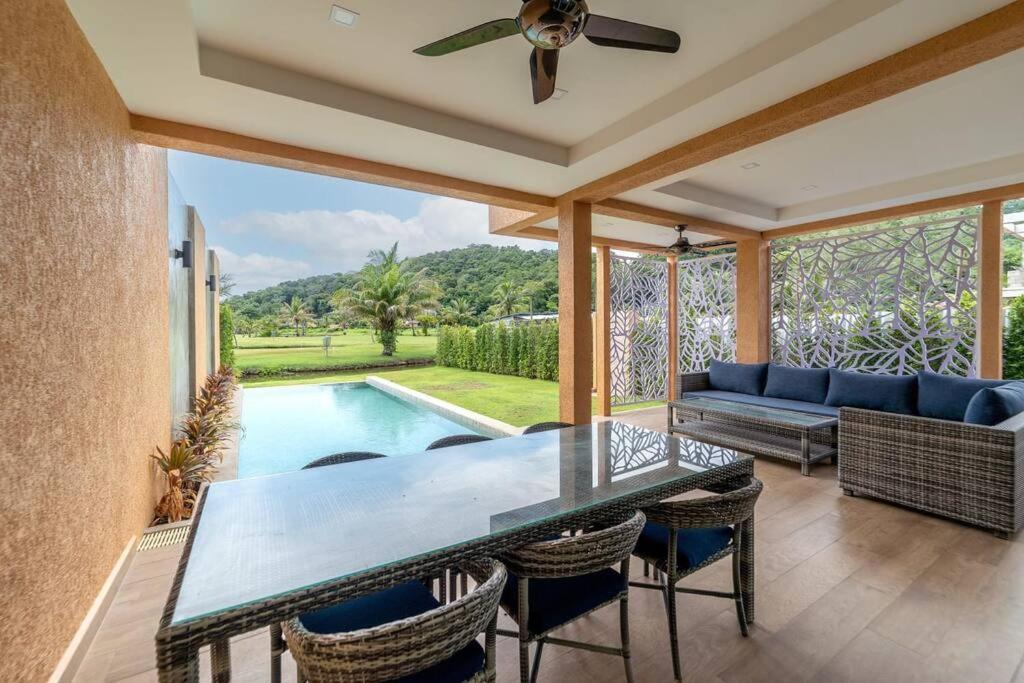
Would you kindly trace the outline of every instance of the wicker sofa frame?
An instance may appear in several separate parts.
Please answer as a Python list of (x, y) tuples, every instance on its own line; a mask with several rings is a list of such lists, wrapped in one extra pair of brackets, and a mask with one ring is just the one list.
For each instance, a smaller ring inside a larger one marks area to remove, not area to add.
[(1024, 413), (992, 427), (845, 407), (840, 409), (839, 438), (839, 484), (847, 495), (860, 494), (985, 528), (1006, 539), (1018, 531), (1024, 519)]

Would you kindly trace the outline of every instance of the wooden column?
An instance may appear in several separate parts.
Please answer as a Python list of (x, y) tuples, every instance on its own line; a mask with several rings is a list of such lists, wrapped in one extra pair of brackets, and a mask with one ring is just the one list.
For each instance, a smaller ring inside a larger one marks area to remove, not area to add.
[(674, 400), (676, 396), (676, 389), (678, 370), (678, 350), (679, 346), (678, 327), (678, 260), (676, 256), (667, 256), (668, 293), (667, 310), (668, 361), (667, 395), (666, 400)]
[(736, 348), (737, 361), (746, 363), (765, 362), (769, 361), (770, 319), (769, 303), (770, 297), (770, 276), (769, 243), (761, 238), (737, 241), (736, 262)]
[(611, 252), (609, 246), (596, 247), (596, 284), (595, 288), (596, 308), (594, 334), (597, 411), (598, 415), (611, 416), (611, 295), (610, 291), (611, 269)]
[(576, 424), (587, 424), (591, 422), (592, 353), (591, 306), (591, 207), (589, 203), (567, 201), (559, 204), (558, 223), (559, 319), (559, 385), (560, 421)]
[(983, 204), (979, 230), (978, 319), (977, 365), (980, 378), (1002, 379), (1002, 328), (1003, 324), (1002, 301), (1002, 259), (1003, 216), (1001, 200)]

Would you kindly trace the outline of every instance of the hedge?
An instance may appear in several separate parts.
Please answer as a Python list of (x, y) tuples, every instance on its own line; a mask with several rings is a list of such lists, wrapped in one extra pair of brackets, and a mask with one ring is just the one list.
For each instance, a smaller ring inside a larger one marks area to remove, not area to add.
[(558, 379), (558, 326), (554, 321), (545, 323), (507, 326), (503, 324), (487, 324), (474, 329), (460, 326), (444, 326), (439, 329), (436, 361), (438, 365), (476, 371), (555, 381)]
[(219, 330), (220, 352), (220, 364), (227, 368), (233, 368), (235, 364), (235, 331), (232, 308), (226, 304), (221, 304), (220, 309)]

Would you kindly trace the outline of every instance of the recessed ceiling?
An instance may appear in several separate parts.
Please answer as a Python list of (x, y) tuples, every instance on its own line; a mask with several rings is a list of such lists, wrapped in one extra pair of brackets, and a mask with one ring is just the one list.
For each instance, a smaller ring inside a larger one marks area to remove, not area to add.
[[(556, 196), (686, 140), (782, 100), (998, 8), (1006, 0), (732, 0), (718, 3), (705, 0), (591, 0), (597, 13), (674, 29), (682, 35), (682, 49), (675, 55), (600, 48), (581, 39), (564, 50), (557, 85), (570, 93), (535, 106), (530, 95), (528, 44), (517, 35), (437, 59), (414, 55), (413, 48), (487, 20), (516, 14), (519, 1), (345, 0), (342, 6), (360, 15), (352, 29), (330, 21), (332, 0), (160, 0), (68, 0), (72, 10), (128, 106), (134, 113), (546, 195)], [(641, 204), (762, 230), (846, 212), (1024, 179), (1024, 91), (1013, 86), (1024, 81), (1024, 51), (1017, 52), (619, 196)], [(672, 241), (667, 229), (621, 223), (603, 227), (595, 222), (595, 233), (654, 244)]]

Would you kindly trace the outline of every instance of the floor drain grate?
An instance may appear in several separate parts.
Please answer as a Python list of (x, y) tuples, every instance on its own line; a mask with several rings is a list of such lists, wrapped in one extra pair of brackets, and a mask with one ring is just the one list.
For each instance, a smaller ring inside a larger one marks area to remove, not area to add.
[(191, 526), (186, 524), (166, 529), (160, 529), (145, 533), (143, 535), (138, 548), (138, 552), (146, 551), (184, 543), (188, 536)]

